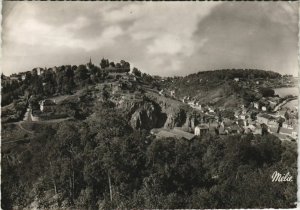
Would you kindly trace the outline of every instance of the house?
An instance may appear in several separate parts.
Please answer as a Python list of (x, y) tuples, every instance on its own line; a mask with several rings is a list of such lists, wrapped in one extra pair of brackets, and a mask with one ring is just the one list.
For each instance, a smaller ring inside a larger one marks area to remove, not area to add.
[(274, 118), (274, 117), (267, 114), (258, 114), (257, 117), (257, 122), (261, 124), (263, 123), (271, 125), (277, 124), (276, 118)]
[(287, 123), (288, 122), (283, 122), (282, 125), (283, 128), (292, 129), (293, 129), (293, 126), (292, 125)]
[(256, 126), (252, 124), (251, 124), (247, 126), (247, 130), (248, 129), (252, 132), (254, 132), (256, 128)]
[(124, 77), (129, 74), (126, 72), (119, 72), (111, 71), (110, 73), (109, 71), (109, 76), (115, 79), (119, 79)]
[(268, 133), (269, 129), (267, 125), (263, 123), (262, 124), (258, 124), (254, 126), (256, 127), (255, 129), (253, 133), (253, 134), (264, 135), (266, 133)]
[(171, 131), (171, 132), (176, 134), (176, 135), (181, 137), (179, 138), (183, 138), (188, 140), (192, 140), (195, 136), (194, 134), (184, 131), (181, 129), (177, 127), (176, 127), (172, 130)]
[(246, 114), (241, 114), (240, 117), (240, 119), (245, 120), (247, 118)]
[(211, 113), (212, 113), (216, 112), (212, 109), (214, 108), (208, 107), (208, 111)]
[(257, 124), (259, 125), (256, 125), (253, 133), (254, 134), (262, 135), (262, 129), (261, 125)]
[(46, 100), (42, 100), (40, 103), (40, 110), (43, 112), (53, 111), (54, 110), (56, 105), (55, 101), (48, 99), (44, 99)]
[(209, 125), (205, 124), (201, 124), (197, 126), (196, 125), (194, 132), (195, 135), (197, 136), (201, 136), (209, 132)]
[(13, 76), (9, 77), (10, 81), (15, 81), (19, 82), (20, 81), (20, 77), (18, 76)]
[(163, 96), (164, 94), (164, 90), (163, 89), (159, 91), (159, 95)]
[(254, 108), (259, 109), (259, 103), (258, 102), (254, 102), (253, 105)]
[(41, 68), (37, 68), (37, 75), (39, 75), (39, 76), (43, 73), (43, 69)]
[(242, 114), (246, 115), (245, 114), (247, 113), (247, 109), (245, 108), (242, 109)]
[(161, 129), (156, 133), (152, 132), (156, 135), (157, 138), (168, 138), (168, 137), (180, 139), (181, 138), (185, 139), (190, 140), (194, 139), (195, 135), (178, 129), (169, 130), (165, 129)]
[(268, 130), (270, 133), (279, 133), (279, 129), (281, 128), (278, 127), (269, 127)]
[(236, 134), (242, 133), (243, 129), (239, 126), (236, 124), (234, 124), (228, 127), (227, 128), (229, 132), (229, 133)]
[[(128, 76), (130, 81), (137, 81), (137, 77), (133, 74), (131, 74)], [(123, 78), (125, 78), (124, 76)]]
[(239, 117), (241, 113), (239, 110), (236, 110), (234, 113), (235, 118), (239, 118)]
[(298, 137), (298, 130), (296, 126), (294, 127), (288, 126), (284, 126), (286, 127), (281, 127), (279, 131), (280, 134), (289, 136), (295, 139)]
[(191, 106), (194, 106), (195, 104), (195, 102), (194, 101), (190, 101), (187, 103)]
[(196, 102), (195, 106), (193, 107), (199, 110), (202, 110), (202, 104), (201, 106), (200, 102)]
[(175, 97), (175, 90), (173, 90), (171, 91), (170, 92), (171, 97)]
[(262, 111), (266, 111), (267, 110), (266, 106), (262, 106), (261, 110), (262, 108)]
[(21, 79), (23, 82), (26, 78), (26, 74), (22, 74), (21, 77)]
[(239, 119), (237, 122), (237, 123), (239, 126), (243, 126), (243, 127), (247, 126), (247, 123), (245, 119)]
[(239, 78), (234, 78), (235, 83), (236, 82), (239, 82)]
[(169, 138), (169, 137), (173, 138), (177, 138), (176, 134), (173, 133), (169, 131), (165, 130), (161, 130), (159, 131), (155, 134), (157, 138)]

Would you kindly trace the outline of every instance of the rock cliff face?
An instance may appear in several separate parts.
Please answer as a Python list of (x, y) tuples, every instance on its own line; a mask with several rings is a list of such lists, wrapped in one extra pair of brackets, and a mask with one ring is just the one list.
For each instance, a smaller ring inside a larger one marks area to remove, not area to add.
[(144, 99), (133, 101), (135, 100), (126, 100), (121, 102), (118, 107), (126, 110), (128, 114), (129, 119), (131, 127), (135, 129), (145, 129), (149, 130), (153, 128), (162, 128), (162, 127), (171, 129), (175, 127), (183, 127), (187, 131), (193, 131), (198, 122), (195, 116), (190, 113), (192, 112), (184, 108), (179, 106), (177, 101), (175, 105), (172, 100), (167, 102), (163, 102), (159, 101), (154, 98), (150, 99)]
[(170, 111), (170, 110), (163, 112), (162, 113), (161, 108), (159, 105), (152, 102), (146, 102), (134, 111), (131, 117), (130, 122), (131, 126), (135, 129), (147, 129), (158, 128), (162, 127), (171, 129), (175, 127), (183, 127), (187, 131), (193, 131), (197, 123), (197, 119), (188, 112), (182, 109), (178, 109)]
[(176, 109), (174, 110), (173, 110), (168, 113), (168, 117), (164, 125), (165, 128), (169, 128), (180, 127), (185, 123), (186, 119), (186, 112), (184, 110), (180, 109)]
[(187, 129), (189, 131), (193, 131), (196, 126), (197, 126), (198, 122), (197, 118), (194, 116), (190, 115), (190, 114), (189, 112), (186, 118), (186, 120), (183, 126), (183, 128)]
[(176, 111), (167, 115), (168, 116), (166, 121), (164, 125), (165, 128), (171, 128), (169, 129), (176, 127), (181, 127), (187, 131), (193, 131), (198, 121), (195, 116), (192, 116), (189, 112), (185, 110), (180, 109)]
[(162, 126), (166, 119), (166, 114), (161, 112), (161, 107), (156, 104), (152, 102), (146, 102), (140, 107), (132, 114), (130, 122), (131, 126), (135, 129), (148, 129), (157, 128)]

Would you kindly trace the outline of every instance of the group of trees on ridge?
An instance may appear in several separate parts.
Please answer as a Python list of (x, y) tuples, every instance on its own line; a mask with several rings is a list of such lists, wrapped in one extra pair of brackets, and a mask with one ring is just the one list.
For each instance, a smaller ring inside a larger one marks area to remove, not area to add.
[[(70, 93), (76, 88), (81, 88), (88, 84), (97, 83), (103, 81), (108, 78), (109, 72), (106, 68), (110, 67), (123, 68), (128, 72), (130, 69), (130, 64), (123, 60), (119, 63), (110, 62), (108, 59), (102, 59), (99, 67), (91, 63), (84, 65), (65, 65), (58, 67), (56, 71), (51, 68), (45, 68), (42, 75), (38, 76), (36, 67), (32, 72), (27, 72), (25, 80), (21, 82), (13, 81), (9, 83), (2, 82), (2, 106), (6, 105), (10, 103), (19, 96), (24, 94), (25, 91), (29, 91), (32, 94), (36, 94), (51, 95), (55, 93), (63, 94)], [(235, 78), (246, 79), (255, 79), (278, 78), (282, 76), (278, 73), (268, 71), (249, 69), (222, 69), (224, 70), (206, 71), (200, 72), (183, 77), (170, 77), (166, 78), (166, 81), (175, 80), (174, 83), (190, 81), (189, 85), (192, 85), (194, 80), (198, 84), (200, 79), (209, 80), (211, 84), (218, 84), (218, 81), (224, 81)], [(158, 83), (162, 78), (157, 76), (152, 76), (142, 72), (136, 68), (133, 68), (132, 73), (149, 83), (152, 83), (156, 86), (160, 85), (154, 83)], [(5, 77), (2, 73), (2, 79)]]
[[(129, 72), (130, 70), (130, 63), (123, 60), (118, 63), (111, 62), (107, 59), (102, 59), (100, 63), (100, 67), (95, 65), (90, 62), (85, 65), (64, 65), (53, 68), (39, 68), (43, 72), (40, 76), (37, 72), (39, 70), (36, 68), (25, 73), (25, 79), (21, 81), (12, 80), (8, 82), (4, 79), (7, 77), (1, 74), (2, 84), (2, 98), (1, 105), (3, 106), (7, 105), (27, 92), (33, 95), (39, 95), (50, 96), (54, 94), (70, 94), (76, 89), (80, 89), (88, 85), (102, 82), (109, 78), (109, 73), (114, 71)], [(138, 69), (134, 67), (132, 72), (135, 76), (140, 77), (147, 83), (156, 83), (151, 75), (142, 72)]]

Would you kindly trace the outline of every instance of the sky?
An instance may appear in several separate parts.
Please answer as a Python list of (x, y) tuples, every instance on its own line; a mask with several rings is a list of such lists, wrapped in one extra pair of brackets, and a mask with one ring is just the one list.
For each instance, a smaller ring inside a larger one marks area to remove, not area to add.
[(200, 71), (233, 68), (273, 70), (280, 73), (298, 75), (298, 3), (280, 2), (39, 2), (21, 2), (12, 1), (3, 3), (2, 38), (2, 48), (1, 69), (4, 74), (9, 75), (16, 72), (27, 71), (37, 67), (50, 67), (70, 64), (75, 65), (87, 63), (90, 57), (97, 66), (103, 57), (116, 62), (123, 60), (129, 61), (132, 67), (136, 67), (147, 74), (166, 76), (182, 76)]

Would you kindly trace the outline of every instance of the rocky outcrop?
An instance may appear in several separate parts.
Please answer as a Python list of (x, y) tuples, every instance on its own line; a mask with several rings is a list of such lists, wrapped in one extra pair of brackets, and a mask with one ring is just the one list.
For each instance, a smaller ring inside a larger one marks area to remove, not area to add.
[(171, 129), (175, 127), (182, 127), (188, 131), (193, 131), (197, 124), (197, 120), (195, 116), (191, 114), (190, 110), (183, 106), (178, 105), (178, 101), (177, 104), (172, 103), (172, 100), (167, 101), (167, 100), (163, 103), (152, 98), (145, 98), (141, 100), (124, 100), (120, 101), (118, 107), (126, 110), (129, 118), (131, 127), (134, 129), (145, 129), (149, 130), (155, 128), (162, 128), (162, 127)]
[(198, 121), (195, 116), (191, 116), (188, 112), (187, 118), (186, 116), (186, 120), (183, 126), (182, 127), (189, 131), (193, 131), (196, 126), (197, 126), (198, 122)]
[(178, 110), (173, 112), (167, 115), (168, 116), (166, 121), (164, 125), (165, 128), (171, 128), (169, 129), (176, 127), (181, 127), (187, 131), (193, 131), (198, 122), (195, 116), (192, 116), (188, 111), (181, 109)]
[(176, 110), (173, 110), (169, 113), (166, 121), (164, 125), (165, 128), (169, 128), (180, 127), (185, 123), (186, 119), (186, 112), (184, 110), (180, 109)]
[(131, 126), (135, 129), (149, 129), (161, 127), (165, 121), (167, 115), (161, 112), (161, 108), (156, 104), (152, 102), (146, 102), (140, 107), (132, 114), (130, 122)]

